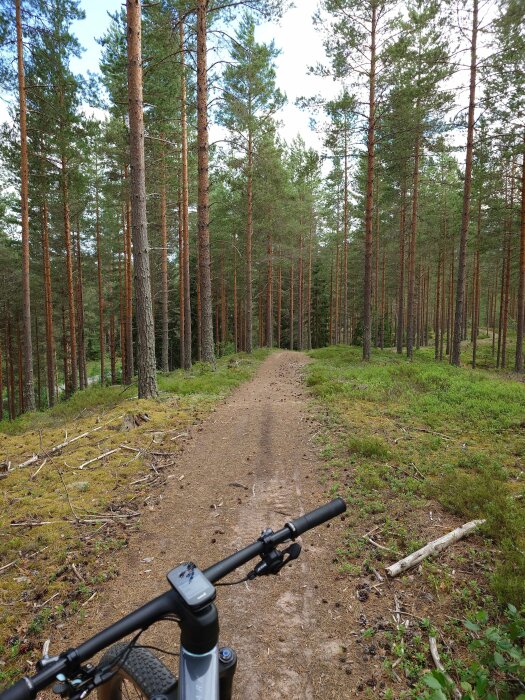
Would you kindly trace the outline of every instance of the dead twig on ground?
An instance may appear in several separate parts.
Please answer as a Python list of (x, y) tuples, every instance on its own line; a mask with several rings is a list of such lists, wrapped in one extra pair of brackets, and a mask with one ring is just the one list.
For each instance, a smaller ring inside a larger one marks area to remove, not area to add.
[(15, 565), (19, 560), (18, 558), (0, 567), (0, 572), (2, 572)]
[(89, 460), (74, 468), (78, 470), (82, 470), (89, 465), (102, 460), (110, 455), (120, 451), (120, 447), (117, 447)]
[(67, 500), (71, 511), (73, 515), (73, 516), (77, 522), (79, 521), (79, 517), (75, 511), (72, 504), (67, 488), (66, 484), (63, 478), (62, 472), (58, 469), (58, 473), (62, 482)]
[(111, 423), (122, 418), (122, 416), (109, 420), (109, 421), (70, 439), (69, 440), (67, 430), (65, 430), (65, 437), (63, 442), (47, 450), (42, 449), (41, 453), (37, 454), (33, 454), (33, 456), (24, 462), (18, 465), (19, 468), (23, 468), (34, 464), (44, 457), (48, 457), (59, 452), (70, 445), (102, 429)]
[(431, 655), (437, 669), (444, 675), (447, 680), (451, 685), (454, 698), (461, 700), (462, 694), (452, 679), (448, 674), (445, 669), (441, 661), (437, 647), (437, 641), (435, 637), (429, 636), (429, 643)]
[(384, 545), (380, 544), (371, 538), (369, 537), (365, 537), (362, 539), (364, 539), (377, 548), (386, 551), (393, 553), (397, 555), (399, 554), (397, 551)]
[(484, 523), (486, 520), (473, 520), (437, 539), (429, 543), (422, 548), (386, 568), (387, 574), (392, 578), (413, 567), (428, 557), (441, 551), (464, 537)]
[(31, 475), (30, 479), (33, 480), (35, 480), (34, 479), (43, 467), (44, 467), (48, 460), (47, 456), (43, 461), (39, 468)]
[(82, 576), (78, 570), (78, 569), (74, 563), (72, 565), (72, 569), (77, 578), (83, 583), (85, 584), (85, 580)]

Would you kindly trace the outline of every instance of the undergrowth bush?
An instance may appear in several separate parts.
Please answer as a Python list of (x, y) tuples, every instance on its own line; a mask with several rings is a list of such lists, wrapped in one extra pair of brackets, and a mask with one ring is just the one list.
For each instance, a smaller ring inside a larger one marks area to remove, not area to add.
[[(503, 623), (498, 625), (490, 625), (487, 613), (481, 609), (476, 615), (476, 621), (465, 621), (465, 626), (471, 634), (471, 640), (468, 646), (475, 660), (468, 664), (458, 664), (462, 700), (525, 700), (525, 653), (524, 649), (525, 639), (525, 607), (520, 612), (514, 605), (508, 605)], [(434, 671), (424, 677), (424, 682), (432, 690), (424, 696), (429, 700), (445, 700), (454, 696), (451, 682), (441, 671)]]

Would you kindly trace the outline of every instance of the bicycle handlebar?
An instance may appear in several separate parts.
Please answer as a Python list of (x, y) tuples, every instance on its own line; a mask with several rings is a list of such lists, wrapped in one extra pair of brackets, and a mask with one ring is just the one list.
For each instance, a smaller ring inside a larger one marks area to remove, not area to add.
[[(181, 607), (181, 599), (175, 590), (169, 590), (144, 605), (85, 642), (75, 649), (70, 650), (52, 660), (36, 675), (23, 678), (0, 694), (0, 700), (34, 700), (38, 692), (49, 686), (55, 679), (57, 674), (73, 670), (105, 648), (138, 630), (145, 629), (158, 621), (167, 614), (180, 611)], [(285, 527), (260, 539), (203, 571), (207, 578), (213, 583), (224, 577), (260, 554), (269, 546), (276, 546), (290, 540), (340, 514), (346, 510), (346, 504), (343, 499), (338, 498), (300, 517), (285, 524)]]

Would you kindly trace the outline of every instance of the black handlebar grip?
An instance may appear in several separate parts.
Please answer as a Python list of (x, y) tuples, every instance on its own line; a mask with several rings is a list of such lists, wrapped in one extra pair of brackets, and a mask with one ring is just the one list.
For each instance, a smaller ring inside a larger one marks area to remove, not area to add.
[(332, 501), (286, 524), (291, 531), (294, 538), (300, 535), (306, 531), (319, 525), (329, 520), (346, 511), (346, 502), (341, 498), (337, 498)]
[(0, 694), (0, 700), (31, 700), (36, 697), (36, 692), (31, 682), (28, 678), (24, 677), (13, 685), (1, 693)]

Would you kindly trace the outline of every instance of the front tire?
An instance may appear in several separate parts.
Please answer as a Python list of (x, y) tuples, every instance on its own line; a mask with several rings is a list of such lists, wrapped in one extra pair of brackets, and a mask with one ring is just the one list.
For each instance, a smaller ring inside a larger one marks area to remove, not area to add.
[[(97, 689), (97, 700), (147, 700), (151, 697), (173, 691), (177, 682), (171, 672), (150, 650), (142, 648), (133, 648), (125, 653), (128, 644), (120, 643), (109, 648), (101, 660), (98, 666), (107, 666), (115, 663), (118, 668), (114, 676)], [(117, 660), (122, 657), (122, 661)]]

